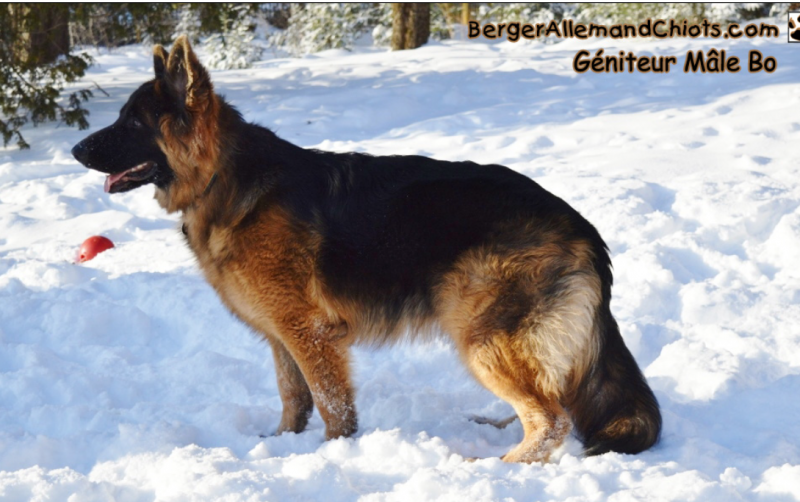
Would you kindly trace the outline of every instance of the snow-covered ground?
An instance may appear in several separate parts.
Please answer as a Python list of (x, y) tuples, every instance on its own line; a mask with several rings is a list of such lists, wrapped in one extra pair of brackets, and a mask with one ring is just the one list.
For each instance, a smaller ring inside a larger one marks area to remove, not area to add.
[[(800, 46), (772, 40), (567, 41), (559, 44), (462, 42), (434, 43), (418, 50), (396, 53), (363, 47), (354, 52), (332, 51), (299, 59), (267, 59), (249, 70), (214, 72), (216, 88), (251, 119), (302, 146), (386, 154), (422, 154), (442, 159), (502, 163), (528, 175), (572, 204), (597, 226), (611, 248), (616, 278), (612, 306), (626, 340), (663, 405), (664, 437), (656, 448), (636, 456), (613, 454), (583, 459), (578, 441), (571, 438), (550, 464), (510, 465), (495, 459), (522, 438), (519, 422), (502, 431), (467, 420), (472, 414), (502, 418), (512, 410), (469, 378), (446, 341), (374, 350), (357, 349), (354, 356), (361, 429), (354, 438), (323, 442), (323, 424), (316, 413), (307, 432), (273, 437), (281, 409), (269, 348), (225, 310), (199, 273), (175, 223), (153, 201), (151, 187), (112, 197), (103, 192), (103, 175), (83, 169), (68, 152), (88, 132), (50, 125), (24, 131), (32, 150), (0, 149), (0, 500), (140, 501), (151, 500), (470, 500), (800, 500), (800, 122)], [(684, 74), (678, 67), (669, 74), (574, 74), (570, 63), (577, 50), (602, 48), (614, 55), (619, 49), (683, 58), (687, 50), (721, 48), (744, 59), (753, 47), (778, 60), (774, 74)], [(100, 54), (86, 81), (97, 81), (109, 94), (90, 101), (92, 131), (111, 123), (127, 97), (152, 71), (147, 49), (135, 47)], [(71, 263), (80, 241), (95, 233), (110, 237), (118, 246), (83, 266)]]

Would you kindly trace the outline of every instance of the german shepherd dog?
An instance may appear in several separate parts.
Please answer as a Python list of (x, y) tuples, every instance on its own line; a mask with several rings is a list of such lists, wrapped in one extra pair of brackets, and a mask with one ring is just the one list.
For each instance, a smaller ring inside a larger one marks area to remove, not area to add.
[(214, 92), (210, 78), (183, 36), (168, 54), (161, 45), (154, 48), (155, 77), (138, 88), (124, 105), (116, 122), (81, 141), (71, 152), (84, 166), (108, 174), (104, 190), (113, 194), (153, 183), (157, 202), (169, 212), (181, 212), (185, 238), (205, 276), (229, 309), (271, 343), (283, 409), (277, 433), (303, 431), (315, 405), (326, 425), (326, 439), (355, 434), (357, 421), (347, 350), (352, 343), (387, 344), (421, 332), (442, 331), (450, 337), (464, 364), (479, 382), (513, 407), (524, 428), (524, 439), (502, 458), (510, 462), (546, 461), (574, 426), (588, 456), (609, 452), (638, 453), (657, 443), (662, 425), (658, 403), (623, 340), (610, 310), (612, 272), (606, 245), (594, 227), (573, 208), (525, 176), (503, 166), (440, 161), (418, 156), (376, 156), (308, 150), (289, 144), (267, 129), (244, 121), (240, 113)]

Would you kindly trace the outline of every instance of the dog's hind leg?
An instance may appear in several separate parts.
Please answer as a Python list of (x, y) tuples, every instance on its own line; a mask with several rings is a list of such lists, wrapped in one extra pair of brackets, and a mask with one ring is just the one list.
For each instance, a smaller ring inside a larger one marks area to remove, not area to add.
[[(503, 457), (504, 462), (546, 462), (553, 450), (559, 446), (570, 432), (572, 427), (570, 418), (557, 400), (543, 394), (536, 386), (536, 370), (524, 361), (516, 357), (519, 353), (510, 342), (508, 334), (497, 334), (482, 342), (472, 343), (461, 349), (462, 356), (478, 381), (500, 398), (511, 404), (520, 420), (524, 431), (524, 440)], [(473, 341), (480, 338), (474, 336)]]
[(510, 462), (546, 461), (571, 431), (573, 421), (563, 406), (595, 358), (597, 341), (594, 326), (595, 311), (600, 298), (599, 279), (591, 270), (586, 270), (573, 254), (563, 252), (560, 245), (543, 250), (535, 249), (526, 256), (484, 254), (468, 256), (443, 283), (438, 292), (440, 318), (444, 328), (453, 338), (465, 364), (482, 384), (513, 407), (521, 421), (525, 434), (523, 441), (502, 458)]
[(281, 341), (271, 337), (267, 337), (272, 349), (279, 391), (283, 406), (282, 417), (276, 435), (286, 432), (300, 433), (304, 430), (313, 411), (313, 400), (311, 392), (301, 371), (294, 359)]

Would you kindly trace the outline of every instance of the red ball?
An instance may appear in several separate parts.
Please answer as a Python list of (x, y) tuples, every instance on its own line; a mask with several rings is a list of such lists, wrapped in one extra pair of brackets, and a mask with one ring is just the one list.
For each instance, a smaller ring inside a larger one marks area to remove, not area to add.
[(99, 236), (92, 236), (85, 240), (82, 244), (78, 252), (77, 258), (77, 262), (80, 263), (88, 261), (94, 258), (98, 254), (115, 246), (112, 241), (105, 237)]

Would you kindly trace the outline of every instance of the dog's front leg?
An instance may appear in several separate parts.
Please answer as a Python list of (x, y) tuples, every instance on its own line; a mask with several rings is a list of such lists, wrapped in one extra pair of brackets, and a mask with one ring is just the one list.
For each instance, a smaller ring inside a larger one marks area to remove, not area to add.
[(354, 400), (354, 391), (350, 381), (348, 349), (346, 342), (346, 325), (333, 323), (321, 315), (311, 315), (295, 316), (284, 317), (281, 328), (281, 339), (305, 378), (316, 406), (326, 425), (326, 439), (332, 439), (342, 436), (350, 436), (357, 431), (357, 417)]
[(283, 408), (281, 421), (275, 435), (287, 432), (299, 433), (304, 430), (313, 411), (313, 405), (312, 394), (300, 369), (292, 356), (281, 341), (271, 337), (267, 337), (272, 348), (279, 391), (281, 397)]

